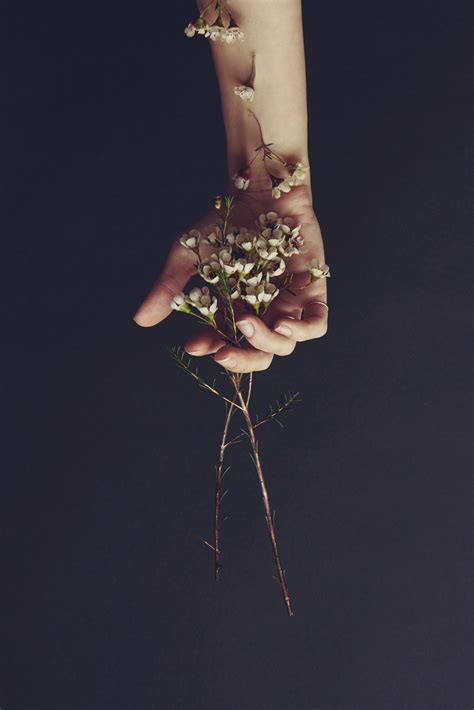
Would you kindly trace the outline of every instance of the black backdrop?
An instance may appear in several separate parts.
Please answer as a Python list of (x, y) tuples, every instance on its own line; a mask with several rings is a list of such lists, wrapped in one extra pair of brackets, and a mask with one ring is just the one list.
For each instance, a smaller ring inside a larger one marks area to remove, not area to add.
[(296, 616), (286, 618), (276, 582), (254, 473), (245, 455), (234, 457), (225, 500), (223, 583), (213, 583), (211, 554), (198, 539), (211, 534), (213, 464), (222, 408), (173, 366), (165, 347), (182, 342), (190, 323), (177, 315), (155, 330), (140, 330), (130, 319), (157, 271), (169, 242), (222, 188), (226, 162), (216, 85), (206, 41), (185, 39), (182, 28), (194, 13), (193, 2), (111, 3), (11, 2), (2, 24), (4, 56), (3, 205), (3, 402), (5, 409), (1, 511), (1, 710), (212, 710), (465, 710), (470, 707), (469, 640), (469, 380), (466, 374), (470, 308), (468, 250), (470, 157), (469, 3), (304, 2), (315, 201), (332, 270), (328, 337), (302, 347), (255, 379), (259, 407), (288, 386), (303, 391), (304, 407), (286, 420), (286, 429), (268, 428), (260, 437)]

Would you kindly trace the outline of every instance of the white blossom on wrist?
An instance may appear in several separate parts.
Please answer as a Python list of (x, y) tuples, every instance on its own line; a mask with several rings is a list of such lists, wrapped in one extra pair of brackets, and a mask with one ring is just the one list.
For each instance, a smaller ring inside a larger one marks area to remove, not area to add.
[(245, 191), (248, 187), (250, 183), (250, 179), (245, 177), (238, 173), (233, 176), (233, 180), (234, 184), (237, 189)]
[(301, 162), (295, 162), (297, 163), (287, 165), (290, 171), (290, 175), (293, 185), (297, 185), (302, 183), (306, 179), (308, 169), (306, 165)]
[(251, 102), (254, 100), (255, 92), (254, 88), (250, 86), (246, 85), (240, 85), (234, 87), (234, 94), (244, 101)]
[(293, 184), (291, 181), (291, 176), (287, 176), (286, 178), (282, 178), (270, 175), (272, 186), (272, 197), (275, 199), (279, 199), (282, 193), (289, 193)]

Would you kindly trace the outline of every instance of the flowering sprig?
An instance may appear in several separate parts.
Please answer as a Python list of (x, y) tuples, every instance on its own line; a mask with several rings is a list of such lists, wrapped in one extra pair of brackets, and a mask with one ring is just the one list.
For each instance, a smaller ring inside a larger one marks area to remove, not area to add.
[[(237, 329), (235, 309), (238, 305), (261, 316), (281, 290), (291, 286), (287, 263), (293, 256), (304, 254), (304, 240), (300, 226), (290, 218), (283, 218), (273, 211), (259, 215), (251, 229), (234, 225), (230, 220), (234, 204), (233, 197), (217, 197), (215, 204), (219, 217), (217, 222), (208, 226), (204, 233), (193, 229), (180, 238), (181, 245), (195, 254), (197, 259), (197, 272), (206, 285), (192, 288), (188, 295), (182, 292), (174, 296), (171, 306), (174, 310), (191, 315), (212, 328), (227, 342), (240, 348), (242, 337)], [(252, 373), (247, 376), (227, 371), (233, 394), (227, 395), (203, 379), (181, 352), (176, 350), (172, 354), (178, 365), (185, 370), (203, 387), (223, 400), (225, 404), (224, 425), (216, 468), (216, 482), (214, 500), (214, 544), (204, 541), (214, 552), (215, 578), (219, 577), (221, 551), (220, 536), (220, 514), (223, 495), (222, 482), (227, 469), (224, 465), (224, 458), (227, 448), (244, 437), (243, 432), (229, 439), (229, 429), (232, 417), (238, 412), (243, 416), (246, 427), (245, 435), (248, 440), (262, 495), (264, 510), (280, 586), (288, 614), (293, 615), (292, 606), (278, 548), (273, 514), (271, 509), (256, 436), (256, 429), (265, 422), (276, 418), (295, 401), (295, 395), (282, 399), (266, 418), (253, 420), (249, 408), (252, 390)], [(317, 279), (330, 277), (328, 266), (312, 259), (307, 265), (308, 285)], [(201, 253), (205, 245), (207, 255)]]
[[(283, 193), (288, 193), (294, 187), (303, 183), (307, 176), (307, 166), (300, 161), (292, 162), (285, 159), (272, 147), (273, 143), (266, 143), (264, 139), (261, 125), (259, 120), (253, 111), (249, 110), (249, 115), (253, 117), (257, 123), (259, 129), (261, 142), (255, 150), (255, 156), (250, 162), (233, 176), (233, 181), (236, 188), (242, 190), (248, 189), (250, 182), (250, 168), (260, 155), (272, 190), (272, 198), (279, 199)], [(282, 170), (286, 171), (284, 175), (276, 174)]]
[[(201, 35), (214, 41), (220, 40), (224, 43), (229, 44), (235, 41), (244, 39), (244, 33), (233, 17), (228, 7), (224, 4), (223, 0), (212, 0), (200, 13), (197, 19), (187, 25), (184, 31), (187, 37), (191, 38), (197, 35)], [(210, 21), (206, 20), (206, 14)], [(211, 12), (213, 18), (211, 20)]]

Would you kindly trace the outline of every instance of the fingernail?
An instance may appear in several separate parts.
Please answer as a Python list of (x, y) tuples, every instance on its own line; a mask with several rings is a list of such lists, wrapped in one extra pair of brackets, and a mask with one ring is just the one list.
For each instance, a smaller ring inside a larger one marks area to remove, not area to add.
[(239, 329), (243, 334), (246, 337), (251, 337), (254, 333), (254, 327), (252, 323), (247, 321), (241, 321), (236, 323), (236, 324)]
[(215, 360), (220, 364), (226, 363), (226, 365), (230, 367), (234, 367), (236, 365), (236, 361), (234, 357), (230, 356), (226, 356), (228, 357), (218, 359)]
[(291, 330), (288, 326), (282, 324), (275, 328), (274, 327), (274, 331), (282, 335), (286, 336), (290, 336), (292, 335), (292, 331)]

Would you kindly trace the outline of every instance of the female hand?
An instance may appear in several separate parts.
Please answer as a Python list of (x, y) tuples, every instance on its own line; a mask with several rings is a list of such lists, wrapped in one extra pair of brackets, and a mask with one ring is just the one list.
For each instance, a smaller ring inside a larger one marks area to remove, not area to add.
[[(295, 222), (301, 225), (301, 234), (305, 239), (303, 252), (287, 259), (287, 269), (292, 275), (291, 287), (282, 289), (262, 318), (244, 308), (238, 313), (237, 326), (246, 339), (246, 347), (235, 347), (226, 343), (210, 328), (205, 328), (185, 342), (185, 349), (190, 355), (199, 356), (214, 354), (214, 360), (228, 370), (234, 372), (248, 372), (268, 369), (275, 355), (284, 356), (292, 353), (297, 343), (321, 337), (327, 332), (328, 323), (327, 286), (325, 277), (309, 284), (308, 264), (315, 258), (324, 263), (324, 249), (320, 228), (313, 209), (310, 188), (306, 185), (301, 185), (284, 194), (277, 200), (272, 198), (270, 189), (255, 190), (237, 193), (232, 223), (252, 229), (256, 218), (263, 213), (276, 212), (282, 217), (292, 217)], [(197, 273), (195, 254), (182, 246), (178, 237), (173, 243), (164, 267), (151, 290), (139, 308), (134, 318), (137, 324), (148, 327), (158, 324), (170, 314), (172, 298), (183, 289), (190, 278)], [(192, 228), (202, 231), (210, 224), (216, 221), (214, 212), (195, 222)]]

